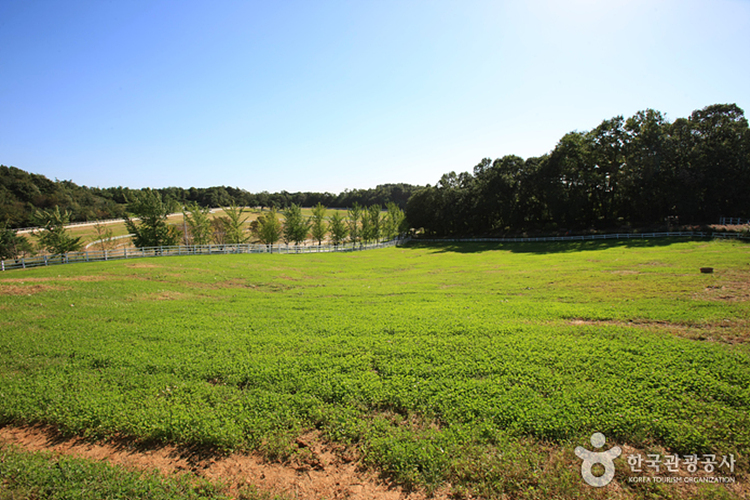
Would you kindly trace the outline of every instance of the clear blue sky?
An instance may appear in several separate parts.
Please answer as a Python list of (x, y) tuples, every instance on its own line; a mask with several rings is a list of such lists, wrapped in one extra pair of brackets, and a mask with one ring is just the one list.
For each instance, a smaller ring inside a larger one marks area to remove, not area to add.
[(143, 187), (231, 185), (254, 191), (338, 191), (392, 182), (435, 184), (444, 172), (470, 170), (482, 157), (537, 156), (549, 152), (564, 133), (593, 128), (604, 119), (648, 108), (660, 109), (671, 121), (713, 103), (736, 103), (750, 113), (750, 2), (737, 0), (455, 1), (364, 0), (338, 1), (61, 1), (0, 0), (0, 163), (85, 185)]

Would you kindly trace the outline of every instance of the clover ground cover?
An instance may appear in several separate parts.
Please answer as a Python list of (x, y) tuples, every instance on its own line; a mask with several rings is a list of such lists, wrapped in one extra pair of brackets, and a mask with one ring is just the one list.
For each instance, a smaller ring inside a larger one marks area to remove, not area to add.
[[(679, 453), (714, 452), (739, 456), (738, 473), (746, 474), (750, 444), (750, 361), (748, 346), (750, 246), (735, 242), (595, 242), (548, 244), (429, 244), (346, 254), (181, 257), (65, 266), (6, 273), (0, 277), (0, 421), (4, 424), (43, 423), (86, 437), (126, 436), (140, 442), (166, 442), (229, 450), (257, 450), (272, 460), (294, 460), (300, 451), (295, 438), (308, 432), (355, 450), (362, 462), (405, 485), (436, 489), (450, 483), (454, 492), (490, 496), (575, 497), (583, 492), (573, 448), (598, 430), (612, 442), (640, 449), (663, 448)], [(618, 474), (625, 496), (670, 495), (669, 489), (627, 485)], [(699, 274), (699, 266), (715, 267), (713, 275)]]

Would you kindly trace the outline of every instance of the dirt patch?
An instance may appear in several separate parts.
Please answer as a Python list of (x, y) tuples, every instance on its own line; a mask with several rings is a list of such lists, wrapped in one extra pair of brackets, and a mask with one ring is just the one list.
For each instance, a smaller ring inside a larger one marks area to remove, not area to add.
[(273, 282), (259, 283), (255, 283), (247, 280), (237, 279), (227, 279), (210, 283), (190, 283), (190, 286), (194, 286), (197, 288), (222, 289), (233, 289), (233, 288), (254, 290), (268, 292), (276, 292), (289, 290), (293, 288), (292, 286), (282, 283)]
[[(314, 432), (297, 439), (297, 446), (304, 451), (302, 460), (289, 464), (269, 463), (257, 455), (236, 453), (226, 456), (211, 456), (183, 450), (173, 446), (164, 446), (145, 449), (129, 445), (125, 442), (112, 443), (102, 442), (93, 443), (74, 438), (64, 438), (51, 427), (0, 427), (0, 442), (18, 445), (30, 451), (44, 450), (96, 460), (100, 460), (134, 469), (156, 469), (165, 474), (190, 472), (214, 480), (221, 480), (233, 491), (249, 484), (262, 490), (303, 500), (328, 498), (406, 500), (423, 500), (428, 497), (420, 492), (407, 492), (377, 478), (374, 474), (360, 470), (358, 462), (343, 449), (323, 443)], [(447, 497), (439, 495), (431, 497), (439, 500)]]
[(750, 301), (750, 281), (728, 281), (720, 284), (710, 285), (702, 291), (695, 294), (695, 298), (699, 300), (742, 302)]
[(76, 281), (85, 282), (91, 282), (107, 280), (110, 277), (99, 275), (84, 275), (86, 276), (64, 277), (42, 277), (20, 278), (6, 279), (0, 280), (0, 284), (11, 283), (18, 283), (22, 284), (26, 283), (49, 282), (53, 281), (56, 282)]
[(9, 285), (2, 284), (0, 287), (0, 296), (5, 295), (11, 296), (12, 295), (18, 296), (23, 295), (33, 295), (39, 293), (50, 291), (57, 291), (65, 289), (64, 287), (40, 284), (34, 285), (27, 285), (23, 286)]
[(146, 299), (152, 300), (156, 300), (160, 301), (167, 300), (176, 300), (183, 299), (187, 296), (184, 294), (179, 292), (169, 291), (162, 291), (164, 292), (159, 292), (149, 295)]
[(639, 320), (630, 321), (573, 319), (567, 323), (574, 326), (591, 325), (597, 326), (604, 325), (639, 328), (671, 334), (693, 340), (722, 342), (731, 344), (750, 343), (750, 320), (724, 320), (719, 322), (693, 323), (678, 323), (663, 321)]
[(154, 264), (138, 262), (136, 263), (130, 263), (125, 265), (125, 267), (132, 268), (158, 268), (162, 267)]

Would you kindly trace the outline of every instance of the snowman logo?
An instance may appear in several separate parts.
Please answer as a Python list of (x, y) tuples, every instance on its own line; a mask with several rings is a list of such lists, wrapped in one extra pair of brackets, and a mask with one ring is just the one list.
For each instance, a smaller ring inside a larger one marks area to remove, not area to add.
[[(574, 452), (583, 462), (581, 466), (581, 473), (585, 482), (591, 486), (598, 487), (603, 487), (610, 483), (615, 474), (615, 468), (613, 460), (621, 455), (621, 448), (616, 446), (606, 451), (599, 452), (591, 451), (579, 446), (575, 448)], [(590, 442), (594, 448), (600, 448), (604, 446), (606, 439), (603, 434), (597, 432), (591, 436)], [(605, 470), (603, 475), (597, 477), (592, 472), (593, 464), (601, 463)]]

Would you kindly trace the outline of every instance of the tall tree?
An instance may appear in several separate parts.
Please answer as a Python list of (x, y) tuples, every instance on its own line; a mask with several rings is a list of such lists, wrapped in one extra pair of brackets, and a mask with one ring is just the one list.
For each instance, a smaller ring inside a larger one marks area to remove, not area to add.
[(694, 111), (689, 118), (692, 134), (695, 140), (690, 156), (690, 164), (700, 182), (698, 197), (701, 201), (699, 209), (699, 217), (702, 222), (715, 222), (719, 217), (728, 213), (747, 213), (750, 209), (750, 203), (747, 188), (750, 183), (750, 131), (743, 110), (734, 104), (716, 104)]
[(17, 231), (9, 228), (6, 223), (0, 224), (0, 259), (17, 259), (21, 254), (28, 253), (32, 253), (32, 246), (26, 238), (17, 234)]
[(318, 245), (320, 246), (328, 231), (328, 227), (325, 221), (326, 211), (326, 207), (320, 203), (319, 203), (312, 208), (312, 216), (310, 220), (311, 224), (311, 233), (313, 240), (318, 241)]
[[(363, 217), (363, 239), (366, 241), (379, 241), (381, 234), (381, 205), (371, 205), (366, 211)], [(365, 219), (367, 223), (365, 226)]]
[(293, 203), (284, 212), (285, 220), (283, 232), (283, 236), (288, 246), (291, 241), (297, 246), (306, 240), (310, 229), (310, 222), (304, 218), (300, 206)]
[(626, 221), (641, 224), (647, 224), (665, 219), (668, 215), (673, 215), (670, 200), (674, 199), (673, 191), (676, 180), (669, 166), (669, 127), (662, 113), (651, 109), (639, 112), (627, 119), (624, 126), (627, 136), (625, 143), (625, 164), (621, 174), (618, 201), (618, 212)]
[(96, 234), (96, 242), (102, 251), (109, 250), (115, 247), (116, 243), (115, 244), (114, 238), (113, 231), (111, 227), (102, 223), (98, 223), (94, 225), (94, 227)]
[(406, 211), (409, 225), (418, 232), (424, 232), (427, 236), (432, 236), (436, 234), (436, 228), (439, 223), (437, 219), (438, 217), (436, 212), (437, 200), (436, 187), (428, 186), (416, 192), (409, 198)]
[(219, 216), (213, 218), (210, 223), (211, 231), (211, 240), (215, 243), (219, 245), (223, 245), (228, 243), (227, 238), (227, 229), (229, 222), (229, 218), (225, 216)]
[[(129, 215), (125, 214), (125, 223), (129, 232), (133, 234), (133, 242), (136, 247), (147, 247), (170, 246), (177, 244), (179, 236), (177, 229), (167, 223), (168, 217), (176, 207), (172, 204), (163, 202), (161, 196), (157, 191), (147, 189), (134, 192), (128, 206)], [(130, 215), (137, 217), (139, 221), (131, 219)]]
[(280, 239), (282, 232), (282, 226), (275, 208), (271, 207), (268, 212), (260, 216), (257, 220), (257, 235), (262, 244), (270, 245), (273, 249), (273, 245)]
[(59, 206), (55, 206), (54, 210), (37, 210), (36, 215), (36, 221), (42, 229), (33, 233), (34, 236), (38, 238), (40, 247), (55, 255), (60, 255), (80, 250), (83, 245), (80, 237), (74, 237), (69, 234), (65, 226), (70, 223), (70, 212), (67, 211), (61, 212)]
[(609, 120), (605, 120), (588, 134), (590, 139), (590, 160), (593, 164), (592, 179), (594, 183), (593, 190), (598, 218), (604, 226), (610, 226), (617, 218), (616, 208), (618, 199), (621, 178), (626, 162), (626, 132), (623, 127), (625, 122), (622, 116), (618, 116)]
[(331, 218), (329, 227), (331, 236), (332, 243), (337, 246), (346, 239), (349, 230), (347, 226), (346, 221), (340, 211), (336, 210)]
[(247, 242), (249, 238), (244, 226), (249, 216), (242, 218), (245, 212), (244, 209), (233, 204), (223, 208), (226, 217), (225, 228), (225, 239), (227, 244), (239, 244)]
[(196, 202), (190, 202), (183, 208), (183, 215), (189, 234), (190, 243), (197, 246), (206, 245), (210, 243), (212, 232), (212, 228), (209, 208), (200, 207)]
[(348, 225), (349, 239), (352, 243), (354, 247), (361, 237), (360, 219), (362, 214), (362, 209), (358, 202), (354, 202), (352, 206), (348, 211)]
[(383, 221), (383, 238), (387, 240), (391, 240), (403, 232), (404, 232), (405, 218), (404, 212), (393, 202), (389, 202), (386, 207), (387, 211)]

